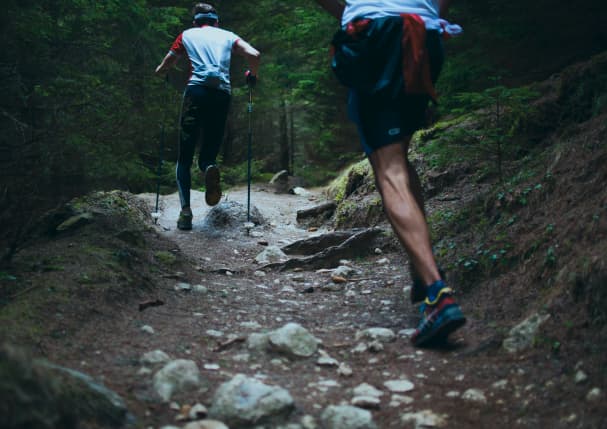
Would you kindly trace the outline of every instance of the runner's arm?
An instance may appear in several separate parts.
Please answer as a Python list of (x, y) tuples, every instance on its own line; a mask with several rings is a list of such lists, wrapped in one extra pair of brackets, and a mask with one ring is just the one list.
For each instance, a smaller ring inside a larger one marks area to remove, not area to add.
[(258, 72), (260, 60), (260, 52), (248, 43), (242, 39), (238, 39), (233, 46), (233, 52), (245, 58), (248, 64), (249, 68), (251, 72), (254, 76), (258, 76)]
[(333, 16), (339, 20), (341, 20), (342, 15), (345, 7), (344, 4), (337, 0), (316, 0), (317, 3), (324, 9)]
[(160, 64), (157, 67), (155, 71), (156, 74), (159, 75), (167, 71), (176, 64), (178, 60), (178, 56), (171, 52), (169, 52), (164, 58)]

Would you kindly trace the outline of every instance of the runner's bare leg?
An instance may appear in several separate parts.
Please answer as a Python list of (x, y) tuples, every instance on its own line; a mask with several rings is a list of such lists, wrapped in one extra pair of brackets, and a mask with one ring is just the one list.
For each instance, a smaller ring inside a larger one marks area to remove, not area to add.
[(423, 211), (418, 202), (418, 197), (421, 201), (421, 186), (418, 178), (407, 158), (407, 149), (411, 138), (407, 138), (403, 143), (388, 145), (375, 150), (369, 157), (375, 176), (377, 186), (382, 198), (385, 211), (390, 222), (399, 240), (405, 248), (415, 267), (418, 274), (427, 286), (441, 278), (432, 252), (429, 231)]

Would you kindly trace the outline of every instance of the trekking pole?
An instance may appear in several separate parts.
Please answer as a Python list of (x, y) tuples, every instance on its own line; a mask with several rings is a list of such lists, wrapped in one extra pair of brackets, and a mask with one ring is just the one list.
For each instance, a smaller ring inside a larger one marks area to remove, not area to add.
[(249, 84), (249, 99), (247, 111), (248, 111), (248, 147), (247, 151), (248, 155), (247, 172), (247, 222), (250, 222), (250, 205), (251, 183), (251, 174), (252, 152), (252, 85)]
[[(159, 202), (160, 184), (162, 171), (163, 159), (163, 155), (165, 136), (165, 132), (166, 114), (165, 112), (162, 119), (160, 140), (158, 161), (157, 176), (156, 196), (155, 205), (155, 211), (151, 215), (154, 220), (155, 225), (160, 217), (159, 206)], [(165, 80), (167, 90), (168, 92), (168, 73)]]
[(251, 178), (252, 150), (252, 122), (253, 100), (252, 96), (253, 90), (253, 86), (255, 85), (256, 77), (249, 70), (245, 74), (248, 87), (248, 95), (249, 97), (247, 109), (248, 115), (248, 128), (247, 167), (247, 222), (248, 228), (252, 227), (250, 222)]

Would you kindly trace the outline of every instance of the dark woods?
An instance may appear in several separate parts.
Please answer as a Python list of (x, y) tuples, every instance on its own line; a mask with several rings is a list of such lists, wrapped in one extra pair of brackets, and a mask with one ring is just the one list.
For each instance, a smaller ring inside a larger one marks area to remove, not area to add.
[[(178, 1), (26, 1), (6, 0), (0, 15), (0, 35), (4, 50), (0, 65), (0, 259), (6, 260), (27, 241), (28, 234), (40, 225), (40, 216), (75, 196), (94, 190), (119, 188), (135, 192), (154, 191), (161, 129), (165, 126), (166, 138), (161, 182), (165, 191), (174, 192), (173, 169), (180, 89), (154, 76), (152, 72), (178, 33), (191, 24), (190, 2)], [(283, 168), (311, 184), (323, 183), (350, 161), (361, 158), (357, 140), (343, 108), (345, 92), (329, 71), (328, 45), (338, 24), (311, 1), (290, 3), (261, 0), (252, 5), (241, 1), (216, 1), (222, 26), (244, 37), (263, 53), (260, 80), (254, 94), (254, 173), (259, 180)], [(575, 15), (565, 6), (547, 2), (483, 2), (475, 1), (454, 2), (450, 19), (464, 25), (466, 36), (447, 45), (449, 59), (438, 87), (441, 94), (443, 114), (455, 106), (448, 95), (492, 85), (487, 76), (503, 75), (516, 84), (546, 77), (564, 65), (606, 49), (605, 28), (598, 20), (606, 14), (604, 2), (588, 1), (576, 6)], [(245, 176), (247, 122), (244, 65), (236, 59), (233, 64), (234, 97), (221, 156), (228, 182), (236, 183)]]

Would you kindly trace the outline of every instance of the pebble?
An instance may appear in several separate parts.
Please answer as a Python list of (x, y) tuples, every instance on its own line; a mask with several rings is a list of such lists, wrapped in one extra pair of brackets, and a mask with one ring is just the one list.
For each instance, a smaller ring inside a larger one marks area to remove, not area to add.
[(337, 371), (339, 375), (346, 377), (348, 377), (352, 375), (353, 374), (353, 370), (352, 369), (349, 365), (345, 363), (341, 363), (339, 366), (338, 371)]
[(474, 389), (474, 388), (466, 390), (462, 396), (463, 399), (471, 402), (475, 402), (484, 404), (488, 401), (487, 400), (484, 394), (480, 389)]
[(403, 405), (408, 405), (413, 403), (414, 402), (414, 398), (404, 395), (393, 394), (390, 401), (389, 406), (392, 407), (399, 407)]
[(154, 334), (155, 332), (155, 331), (151, 326), (147, 325), (143, 325), (141, 328), (141, 332), (142, 331), (149, 334)]
[(586, 396), (586, 400), (590, 402), (594, 402), (600, 400), (603, 395), (601, 389), (597, 387), (595, 387), (590, 390)]
[(200, 294), (207, 294), (208, 292), (208, 288), (202, 285), (198, 284), (193, 286), (193, 292)]
[(190, 291), (192, 288), (191, 284), (183, 282), (180, 282), (176, 284), (174, 288), (177, 291)]
[(500, 380), (493, 383), (492, 386), (495, 389), (504, 389), (506, 388), (508, 384), (508, 380), (502, 379), (504, 380)]
[(586, 380), (587, 382), (588, 377), (586, 373), (580, 369), (575, 373), (574, 380), (576, 384), (580, 384), (585, 382)]
[(384, 382), (384, 386), (390, 391), (394, 393), (404, 393), (410, 391), (414, 389), (414, 384), (408, 380), (404, 379), (399, 380), (389, 380)]
[(385, 393), (373, 386), (367, 383), (362, 383), (354, 388), (353, 391), (354, 396), (366, 396), (379, 397), (383, 395)]

